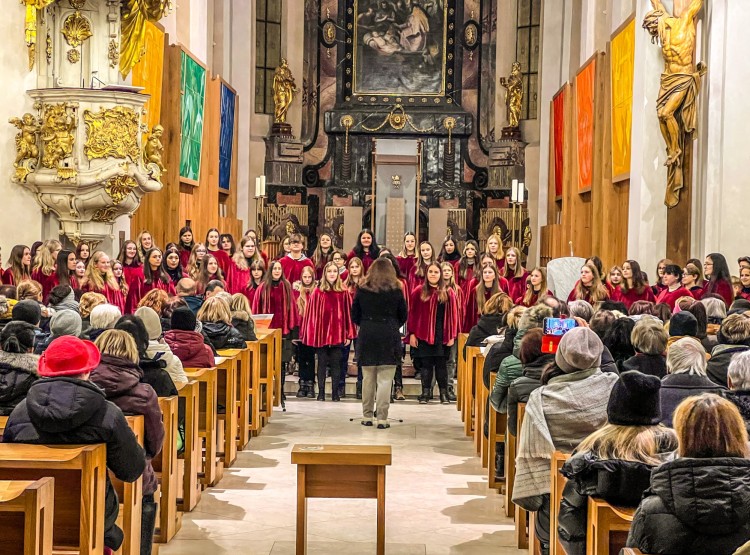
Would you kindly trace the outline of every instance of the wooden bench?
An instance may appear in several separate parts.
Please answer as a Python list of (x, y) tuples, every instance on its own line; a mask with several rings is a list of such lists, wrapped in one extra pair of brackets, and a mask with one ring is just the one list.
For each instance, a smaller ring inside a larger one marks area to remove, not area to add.
[(46, 555), (52, 553), (52, 546), (54, 499), (54, 478), (46, 477), (35, 481), (0, 481), (0, 552), (4, 555)]
[(166, 543), (170, 541), (181, 527), (182, 515), (177, 509), (178, 474), (177, 453), (178, 423), (178, 397), (173, 396), (159, 398), (159, 404), (162, 414), (165, 435), (162, 451), (151, 461), (159, 483), (159, 488), (154, 496), (159, 506), (154, 541), (160, 543)]
[(558, 516), (560, 503), (562, 498), (563, 490), (567, 480), (559, 471), (571, 455), (556, 451), (552, 455), (551, 459), (550, 494), (550, 555), (565, 555), (565, 551), (559, 542), (558, 533)]
[[(534, 525), (530, 518), (529, 512), (517, 505), (511, 503), (516, 472), (517, 436), (509, 436), (505, 438), (513, 437), (513, 456), (511, 460), (509, 450), (506, 440), (506, 451), (505, 455), (506, 471), (506, 514), (510, 506), (513, 507), (515, 523), (516, 541), (518, 549), (525, 549), (529, 547), (531, 540)], [(517, 414), (517, 433), (520, 434), (525, 412), (526, 403), (518, 403)]]
[(229, 467), (235, 462), (237, 453), (236, 439), (237, 431), (237, 396), (236, 363), (234, 358), (216, 357), (218, 401), (224, 405), (225, 409), (224, 414), (218, 414), (219, 423), (223, 425), (223, 432), (218, 439), (221, 446), (218, 454), (222, 459), (225, 468)]
[(199, 411), (198, 426), (201, 443), (199, 448), (203, 454), (200, 467), (199, 476), (203, 488), (213, 486), (223, 477), (223, 463), (217, 453), (218, 416), (217, 411), (218, 396), (217, 385), (217, 369), (213, 367), (200, 369), (194, 368), (186, 368), (185, 371), (188, 378), (197, 382), (199, 386)]
[[(143, 488), (143, 476), (132, 482), (123, 482), (116, 478), (112, 472), (108, 471), (109, 478), (117, 494), (119, 502), (119, 509), (117, 524), (122, 530), (124, 535), (123, 542), (119, 550), (114, 553), (120, 555), (140, 555), (141, 547), (141, 531)], [(144, 417), (140, 415), (136, 416), (125, 416), (128, 425), (133, 432), (140, 446), (143, 447), (145, 438), (144, 425)]]
[(246, 342), (249, 354), (250, 379), (249, 388), (249, 428), (251, 436), (257, 436), (262, 428), (261, 414), (262, 392), (260, 380), (261, 372), (261, 347), (259, 341)]
[(106, 478), (106, 446), (102, 444), (75, 446), (54, 446), (2, 443), (0, 447), (0, 480), (37, 480), (49, 476), (55, 479), (54, 498), (53, 546), (57, 549), (65, 549), (85, 555), (102, 555), (104, 546), (105, 490)]
[[(516, 516), (515, 505), (512, 501), (512, 497), (516, 472), (517, 435), (512, 435), (507, 424), (507, 414), (506, 416), (506, 425), (505, 444), (504, 459), (505, 481), (505, 488), (504, 492), (505, 500), (505, 513), (506, 517), (513, 518)], [(516, 420), (517, 424), (516, 431), (520, 433), (520, 428), (525, 410), (525, 403), (518, 403)]]
[(476, 397), (478, 388), (475, 382), (476, 375), (474, 367), (474, 363), (477, 355), (480, 354), (480, 347), (467, 347), (465, 378), (466, 389), (464, 393), (464, 409), (466, 418), (464, 422), (464, 428), (466, 436), (473, 437), (474, 432), (478, 424)]
[(308, 498), (377, 498), (377, 555), (385, 555), (385, 466), (390, 465), (392, 461), (391, 446), (365, 445), (294, 445), (290, 461), (297, 466), (297, 532), (296, 551), (297, 555), (306, 555), (306, 515)]
[(476, 351), (473, 350), (473, 356), (471, 360), (470, 367), (474, 375), (473, 380), (475, 391), (475, 409), (474, 442), (476, 451), (482, 461), (483, 468), (487, 467), (487, 461), (486, 457), (488, 444), (484, 434), (484, 426), (487, 415), (487, 409), (489, 394), (488, 389), (484, 386), (483, 375), (483, 370), (485, 357), (481, 352), (481, 348), (476, 348)]
[[(505, 449), (507, 454), (507, 414), (499, 413), (488, 403), (489, 418), (488, 423), (487, 454), (488, 482), (488, 486), (493, 489), (507, 491), (508, 467), (506, 454), (504, 469), (506, 479), (496, 480), (496, 471), (495, 456), (497, 444), (505, 442), (506, 446)], [(496, 376), (495, 372), (490, 373), (490, 383), (493, 384)], [(511, 517), (513, 516), (512, 510), (506, 511), (506, 516)], [(506, 497), (506, 509), (508, 506), (508, 500)]]
[(272, 329), (265, 332), (257, 332), (260, 362), (259, 373), (259, 383), (262, 393), (260, 409), (261, 426), (265, 426), (272, 414), (274, 406), (280, 405), (281, 387), (281, 361), (282, 341), (281, 330)]
[(178, 397), (185, 405), (184, 426), (184, 449), (182, 453), (178, 453), (178, 460), (182, 462), (182, 487), (177, 496), (177, 504), (180, 511), (187, 512), (192, 511), (200, 499), (201, 491), (199, 475), (202, 468), (201, 460), (202, 456), (202, 443), (199, 432), (200, 412), (200, 383), (194, 379), (178, 385)]
[(465, 384), (466, 378), (465, 374), (466, 362), (466, 358), (464, 355), (464, 349), (469, 335), (464, 333), (459, 333), (457, 345), (457, 386), (456, 395), (457, 399), (456, 406), (457, 410), (461, 412), (462, 422), (465, 422), (465, 416), (463, 408), (464, 403), (463, 394), (465, 390)]
[(595, 497), (589, 497), (588, 508), (586, 550), (587, 555), (617, 555), (625, 545), (636, 509), (632, 508), (619, 507), (611, 505), (602, 499)]
[(236, 440), (237, 446), (237, 450), (242, 451), (249, 442), (250, 436), (250, 381), (251, 377), (250, 372), (250, 350), (246, 348), (244, 349), (229, 349), (218, 351), (219, 356), (234, 359), (236, 371), (236, 399), (238, 406), (238, 428)]
[(0, 416), (0, 438), (6, 427), (8, 419), (8, 416)]

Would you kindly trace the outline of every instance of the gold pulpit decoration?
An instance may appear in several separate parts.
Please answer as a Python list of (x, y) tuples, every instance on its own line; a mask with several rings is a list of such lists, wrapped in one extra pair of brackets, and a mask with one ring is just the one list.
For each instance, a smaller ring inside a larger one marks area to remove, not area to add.
[(645, 16), (643, 26), (650, 34), (653, 42), (661, 45), (665, 68), (661, 76), (660, 89), (657, 101), (657, 112), (661, 129), (667, 148), (667, 159), (666, 164), (668, 171), (665, 205), (671, 209), (680, 202), (680, 192), (684, 185), (683, 169), (685, 161), (684, 154), (687, 143), (693, 140), (697, 122), (697, 101), (700, 90), (701, 78), (708, 68), (702, 63), (695, 64), (696, 32), (696, 19), (704, 0), (693, 0), (679, 17), (671, 16), (659, 0), (650, 0), (654, 9)]
[(502, 77), (499, 80), (499, 84), (506, 89), (506, 105), (508, 125), (512, 128), (518, 128), (521, 118), (523, 94), (524, 91), (520, 63), (516, 61), (512, 65), (512, 70), (508, 78)]

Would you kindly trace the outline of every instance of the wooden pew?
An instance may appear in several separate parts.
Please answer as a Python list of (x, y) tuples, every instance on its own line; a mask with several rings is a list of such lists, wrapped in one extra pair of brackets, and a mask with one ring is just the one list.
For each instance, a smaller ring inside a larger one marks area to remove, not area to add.
[[(505, 516), (515, 518), (517, 513), (514, 503), (512, 502), (512, 498), (516, 469), (517, 435), (512, 435), (507, 426), (507, 417), (506, 420), (505, 449), (504, 455), (505, 473)], [(520, 428), (525, 410), (525, 403), (518, 403), (517, 410), (517, 432), (520, 432)], [(518, 510), (525, 512), (523, 509)], [(526, 521), (524, 517), (524, 525)]]
[(218, 351), (219, 356), (234, 359), (236, 371), (236, 399), (239, 408), (238, 413), (238, 431), (236, 440), (237, 446), (237, 450), (242, 451), (249, 442), (250, 436), (250, 381), (251, 377), (250, 372), (250, 350), (246, 348), (244, 349), (227, 349)]
[(280, 405), (281, 383), (281, 358), (282, 342), (281, 330), (269, 330), (265, 332), (257, 332), (260, 356), (259, 382), (262, 392), (260, 411), (261, 426), (265, 425), (271, 417), (274, 406)]
[[(488, 402), (489, 410), (487, 449), (486, 459), (488, 471), (488, 484), (490, 488), (505, 491), (507, 491), (506, 480), (495, 480), (496, 470), (495, 461), (496, 445), (505, 441), (506, 447), (506, 453), (505, 472), (504, 476), (508, 477), (507, 471), (508, 467), (507, 460), (507, 414), (499, 413)], [(508, 504), (508, 500), (506, 497), (506, 516), (513, 517), (512, 509), (507, 511)], [(497, 373), (493, 372), (490, 375), (490, 383), (493, 384)]]
[(183, 452), (178, 454), (178, 459), (182, 461), (182, 487), (177, 496), (177, 505), (179, 510), (185, 512), (192, 511), (200, 499), (201, 489), (199, 475), (202, 468), (201, 460), (202, 456), (202, 443), (199, 432), (200, 412), (200, 383), (194, 379), (178, 385), (178, 397), (184, 401), (185, 409), (185, 416), (184, 429), (185, 435)]
[(282, 395), (282, 371), (285, 371), (282, 367), (282, 343), (283, 339), (281, 329), (274, 329), (269, 331), (273, 341), (273, 352), (272, 367), (274, 380), (273, 395), (273, 406), (280, 406)]
[(236, 443), (237, 425), (237, 398), (236, 364), (234, 359), (222, 357), (216, 357), (218, 401), (225, 406), (224, 414), (218, 414), (219, 423), (223, 423), (223, 434), (218, 439), (221, 446), (218, 453), (224, 463), (225, 468), (230, 467), (236, 459), (237, 449)]
[(464, 393), (464, 409), (466, 417), (464, 430), (467, 436), (472, 437), (478, 423), (476, 400), (477, 391), (478, 389), (475, 380), (476, 374), (474, 370), (474, 363), (476, 356), (480, 352), (480, 347), (467, 347), (465, 378), (466, 389)]
[[(533, 523), (530, 517), (529, 512), (517, 505), (513, 505), (511, 502), (516, 471), (517, 436), (513, 436), (513, 457), (509, 459), (509, 452), (507, 442), (506, 446), (506, 512), (511, 505), (514, 507), (514, 517), (516, 525), (516, 540), (518, 549), (525, 549), (534, 544), (532, 540)], [(520, 433), (525, 413), (525, 403), (519, 403), (517, 411), (517, 432)]]
[(619, 507), (611, 505), (602, 499), (595, 497), (589, 497), (588, 504), (587, 534), (586, 547), (587, 555), (617, 555), (625, 545), (635, 512), (634, 508)]
[(487, 454), (488, 442), (484, 434), (484, 427), (485, 419), (488, 415), (487, 409), (489, 394), (489, 390), (484, 386), (483, 375), (483, 370), (485, 357), (480, 352), (475, 352), (472, 362), (472, 368), (474, 373), (475, 395), (475, 423), (474, 438), (475, 448), (482, 461), (482, 467), (487, 468)]
[(159, 404), (162, 414), (165, 436), (162, 451), (151, 461), (159, 483), (159, 487), (154, 497), (159, 506), (157, 524), (153, 540), (158, 543), (168, 543), (181, 527), (182, 513), (177, 510), (178, 471), (177, 458), (178, 415), (178, 397), (172, 396), (159, 398)]
[(261, 359), (261, 349), (259, 341), (246, 342), (250, 359), (249, 365), (250, 369), (249, 398), (249, 428), (251, 436), (257, 436), (262, 428), (260, 407), (262, 403), (261, 397), (262, 393), (260, 379)]
[(457, 399), (456, 406), (457, 410), (461, 412), (462, 422), (465, 422), (465, 415), (463, 409), (463, 394), (465, 390), (465, 378), (466, 359), (464, 355), (464, 347), (468, 338), (468, 334), (463, 333), (459, 333), (457, 347), (457, 385), (456, 395)]
[(7, 424), (8, 418), (8, 416), (0, 416), (0, 437), (2, 434)]
[(54, 497), (54, 478), (46, 477), (35, 481), (0, 481), (0, 552), (4, 555), (46, 555), (52, 552)]
[[(108, 471), (111, 482), (118, 496), (119, 504), (119, 512), (117, 520), (117, 524), (122, 530), (124, 534), (123, 542), (119, 550), (114, 553), (120, 555), (139, 555), (141, 548), (141, 526), (142, 514), (143, 480), (142, 476), (132, 483), (123, 482), (117, 479), (112, 472)], [(139, 444), (143, 447), (145, 438), (144, 425), (144, 417), (140, 415), (136, 416), (131, 415), (126, 417), (127, 424), (133, 432)]]
[(106, 470), (106, 446), (102, 444), (75, 446), (50, 446), (2, 443), (0, 447), (0, 480), (37, 480), (44, 477), (51, 477), (55, 479), (53, 546), (70, 550), (85, 555), (99, 555), (103, 552)]
[(550, 492), (550, 555), (565, 555), (565, 551), (559, 542), (557, 525), (560, 502), (562, 498), (563, 490), (567, 480), (559, 471), (571, 455), (556, 451), (552, 455), (551, 461)]
[(223, 477), (223, 463), (217, 454), (217, 434), (218, 426), (217, 403), (217, 368), (186, 368), (185, 371), (188, 378), (197, 382), (199, 386), (199, 411), (198, 426), (201, 443), (199, 450), (203, 453), (199, 472), (199, 476), (203, 488), (213, 486)]

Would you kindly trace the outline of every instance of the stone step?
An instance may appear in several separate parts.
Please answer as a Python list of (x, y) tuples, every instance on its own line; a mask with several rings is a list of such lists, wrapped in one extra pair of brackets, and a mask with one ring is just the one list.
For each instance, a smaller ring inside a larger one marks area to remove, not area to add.
[[(420, 381), (413, 378), (403, 378), (403, 391), (405, 396), (410, 399), (416, 399), (421, 393), (422, 386)], [(298, 376), (287, 375), (285, 383), (284, 392), (288, 397), (296, 395), (298, 388)], [(355, 397), (356, 393), (356, 378), (352, 377), (346, 377), (346, 397)], [(328, 377), (326, 380), (326, 393), (330, 395), (331, 391), (331, 381)], [(433, 398), (438, 399), (438, 389), (436, 384), (433, 391)], [(317, 382), (316, 384), (316, 394), (317, 392)]]

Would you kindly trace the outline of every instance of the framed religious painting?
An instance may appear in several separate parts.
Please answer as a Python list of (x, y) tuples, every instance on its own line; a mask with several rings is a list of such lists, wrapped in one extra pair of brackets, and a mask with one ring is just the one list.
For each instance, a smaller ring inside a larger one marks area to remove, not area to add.
[(219, 144), (219, 189), (226, 192), (230, 191), (233, 150), (235, 141), (236, 103), (236, 93), (232, 87), (222, 81), (221, 85), (220, 102), (220, 121)]
[(205, 113), (206, 88), (207, 72), (205, 66), (183, 49), (181, 53), (181, 71), (180, 75), (181, 83), (181, 133), (180, 156), (180, 176), (182, 182), (197, 186), (200, 179)]

